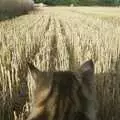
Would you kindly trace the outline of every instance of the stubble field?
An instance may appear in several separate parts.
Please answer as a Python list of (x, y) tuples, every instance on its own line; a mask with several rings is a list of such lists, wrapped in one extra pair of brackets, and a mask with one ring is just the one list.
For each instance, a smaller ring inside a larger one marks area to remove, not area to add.
[(27, 81), (27, 67), (26, 62), (29, 61), (33, 62), (39, 69), (44, 70), (76, 70), (82, 63), (88, 59), (93, 59), (95, 63), (95, 69), (97, 92), (97, 97), (99, 105), (99, 110), (98, 114), (99, 120), (119, 120), (120, 116), (120, 16), (120, 8), (94, 7), (45, 7), (43, 8), (39, 8), (35, 11), (30, 13), (31, 14), (21, 16), (14, 19), (4, 21), (0, 21), (0, 120), (22, 120), (26, 117), (29, 110), (29, 97), (31, 96), (30, 87), (29, 81)]

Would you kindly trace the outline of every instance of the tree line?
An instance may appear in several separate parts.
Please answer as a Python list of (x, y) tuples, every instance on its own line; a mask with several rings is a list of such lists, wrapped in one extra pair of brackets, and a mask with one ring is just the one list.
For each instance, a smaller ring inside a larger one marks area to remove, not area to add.
[(119, 6), (120, 4), (120, 0), (34, 0), (36, 4), (37, 3), (40, 3), (41, 2), (48, 5), (68, 5), (73, 4), (77, 6), (78, 4), (78, 6), (81, 5), (88, 5), (86, 6), (95, 5), (100, 5), (115, 6)]

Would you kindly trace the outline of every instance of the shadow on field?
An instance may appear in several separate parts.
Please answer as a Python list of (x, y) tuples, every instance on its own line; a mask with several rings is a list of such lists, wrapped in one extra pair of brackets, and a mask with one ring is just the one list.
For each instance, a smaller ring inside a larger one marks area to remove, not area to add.
[[(97, 96), (99, 105), (98, 120), (119, 120), (120, 116), (120, 57), (119, 57), (116, 62), (111, 61), (111, 67), (108, 72), (104, 73), (97, 74), (95, 75), (96, 79), (97, 86)], [(23, 118), (26, 119), (28, 113), (25, 110), (24, 112), (24, 107), (26, 103), (26, 101), (29, 101), (28, 96), (28, 88), (26, 79), (27, 77), (27, 73), (28, 69), (26, 63), (25, 63), (21, 65), (19, 71), (18, 70), (19, 75), (18, 75), (20, 79), (18, 88), (17, 89), (14, 93), (12, 101), (12, 108), (11, 117), (4, 118), (6, 119), (3, 120), (13, 120), (13, 112), (14, 110), (17, 114), (15, 115), (19, 116), (19, 114), (22, 114)], [(6, 113), (5, 116), (7, 116), (6, 114), (9, 114), (8, 116), (10, 116), (10, 115), (9, 112), (8, 113), (6, 108)]]
[(26, 15), (33, 12), (34, 13), (40, 11), (42, 11), (42, 9), (37, 9), (39, 8), (35, 7), (31, 10), (24, 10), (21, 12), (22, 11), (18, 12), (20, 11), (8, 12), (4, 12), (0, 11), (0, 21), (8, 20), (11, 19), (21, 16)]
[(32, 10), (28, 11), (24, 10), (22, 13), (20, 12), (21, 13), (17, 12), (19, 13), (6, 12), (1, 12), (0, 10), (0, 21), (10, 20), (11, 19), (21, 16), (26, 15), (30, 13), (34, 14), (38, 14), (39, 10), (40, 11), (42, 12), (44, 10), (37, 7), (36, 7)]
[(0, 21), (2, 21), (12, 19), (18, 17), (22, 15), (25, 15), (29, 13), (25, 11), (22, 13), (17, 13), (17, 14), (9, 12), (1, 12), (0, 15)]

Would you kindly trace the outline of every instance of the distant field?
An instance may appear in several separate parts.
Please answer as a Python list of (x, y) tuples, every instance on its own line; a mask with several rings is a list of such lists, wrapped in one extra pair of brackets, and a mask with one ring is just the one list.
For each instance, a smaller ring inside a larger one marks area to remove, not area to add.
[(32, 61), (39, 69), (44, 70), (74, 70), (79, 68), (80, 64), (86, 60), (92, 58), (95, 63), (95, 67), (97, 90), (97, 94), (99, 102), (99, 111), (98, 115), (100, 120), (119, 120), (120, 116), (120, 8), (104, 7), (42, 7), (27, 15), (20, 16), (14, 19), (3, 21), (0, 22), (0, 120), (21, 120), (25, 119), (29, 110), (29, 96), (31, 96), (30, 87), (30, 83), (26, 81), (27, 75), (27, 70), (26, 61)]

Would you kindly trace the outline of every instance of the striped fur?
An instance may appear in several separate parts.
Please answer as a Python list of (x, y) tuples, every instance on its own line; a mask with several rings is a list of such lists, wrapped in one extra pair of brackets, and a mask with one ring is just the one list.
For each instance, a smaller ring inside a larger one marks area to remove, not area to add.
[(89, 60), (80, 67), (80, 69), (75, 72), (68, 71), (50, 72), (42, 72), (40, 71), (31, 64), (28, 64), (33, 79), (35, 83), (33, 106), (29, 118), (28, 116), (28, 120), (96, 120), (96, 102), (95, 93), (94, 74), (94, 65), (92, 61), (93, 60)]

